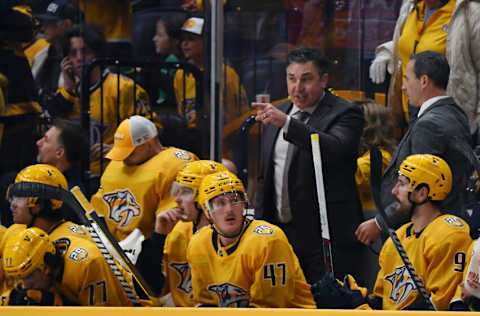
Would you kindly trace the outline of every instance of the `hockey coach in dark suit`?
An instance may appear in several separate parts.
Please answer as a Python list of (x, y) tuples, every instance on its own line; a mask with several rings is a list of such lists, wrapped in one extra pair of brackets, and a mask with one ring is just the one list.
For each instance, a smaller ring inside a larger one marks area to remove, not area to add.
[(332, 242), (335, 276), (342, 277), (352, 266), (352, 261), (359, 262), (366, 248), (359, 244), (354, 235), (355, 228), (362, 220), (361, 207), (354, 177), (357, 164), (357, 151), (364, 124), (363, 113), (351, 104), (327, 91), (328, 76), (327, 71), (328, 61), (317, 48), (298, 47), (292, 50), (287, 56), (287, 81), (289, 100), (274, 106), (269, 103), (252, 103), (258, 109), (256, 120), (261, 121), (264, 127), (256, 204), (256, 218), (266, 220), (279, 226), (284, 230), (298, 257), (308, 283), (318, 281), (326, 270), (323, 262), (321, 230), (314, 168), (312, 156), (310, 134), (319, 133), (330, 235)]

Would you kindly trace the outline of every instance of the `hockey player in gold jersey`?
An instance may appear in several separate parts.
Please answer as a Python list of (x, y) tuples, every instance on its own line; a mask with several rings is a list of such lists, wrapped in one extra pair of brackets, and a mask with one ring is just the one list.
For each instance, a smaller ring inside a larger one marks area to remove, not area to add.
[[(20, 231), (33, 227), (41, 229), (49, 234), (49, 240), (66, 253), (74, 252), (73, 256), (83, 248), (91, 258), (95, 258), (93, 264), (86, 267), (93, 267), (92, 273), (99, 273), (107, 283), (107, 288), (110, 294), (105, 302), (93, 302), (98, 305), (131, 305), (130, 301), (124, 292), (122, 286), (114, 276), (108, 265), (96, 246), (91, 240), (89, 234), (82, 226), (63, 220), (62, 207), (66, 207), (61, 200), (44, 198), (33, 192), (36, 185), (47, 185), (64, 189), (68, 189), (67, 181), (61, 172), (51, 165), (38, 164), (27, 167), (18, 173), (14, 183), (9, 189), (7, 196), (10, 201), (15, 224), (9, 227), (3, 236), (0, 245), (0, 251), (4, 257), (4, 250), (7, 239), (11, 236), (17, 236)], [(80, 296), (80, 288), (89, 276), (88, 271), (76, 270), (77, 263), (66, 260), (63, 268), (65, 273), (60, 284), (61, 291), (75, 304), (87, 304), (85, 298)], [(1, 286), (2, 291), (12, 289), (12, 283), (5, 279)], [(32, 196), (24, 194), (32, 190)]]
[(2, 305), (71, 305), (94, 306), (131, 306), (130, 302), (112, 273), (103, 256), (93, 242), (72, 236), (61, 240), (61, 247), (57, 242), (52, 242), (46, 233), (41, 229), (34, 227), (22, 231), (10, 237), (6, 242), (2, 262), (6, 275), (16, 281), (17, 287), (2, 294), (1, 301)]
[[(455, 293), (457, 286), (461, 281), (466, 262), (466, 253), (471, 241), (468, 224), (460, 218), (453, 215), (441, 213), (437, 203), (448, 195), (452, 187), (452, 173), (447, 163), (439, 157), (428, 154), (416, 154), (406, 158), (400, 166), (398, 179), (392, 191), (396, 204), (396, 211), (410, 216), (411, 221), (399, 228), (396, 232), (418, 276), (422, 279), (431, 304), (438, 310), (457, 309), (458, 294)], [(393, 310), (426, 310), (431, 308), (421, 296), (395, 247), (393, 241), (389, 238), (382, 248), (379, 259), (380, 270), (372, 293), (368, 296), (366, 289), (358, 286), (351, 276), (347, 275), (343, 286), (331, 278), (325, 277), (311, 287), (314, 297), (319, 308), (357, 308)]]
[(105, 156), (112, 160), (101, 177), (100, 189), (92, 198), (92, 203), (98, 213), (104, 215), (109, 229), (113, 236), (119, 241), (124, 239), (137, 228), (148, 238), (154, 229), (155, 217), (158, 213), (175, 207), (175, 200), (170, 194), (170, 188), (178, 171), (190, 161), (197, 160), (196, 156), (186, 151), (176, 148), (162, 146), (157, 136), (157, 129), (152, 122), (141, 116), (133, 116), (122, 122), (116, 131), (113, 149)]
[[(227, 171), (226, 167), (212, 160), (199, 160), (187, 164), (177, 174), (176, 179), (172, 186), (171, 193), (177, 204), (175, 208), (162, 212), (156, 217), (155, 230), (151, 238), (146, 240), (142, 244), (142, 249), (136, 264), (143, 276), (156, 291), (164, 294), (171, 293), (174, 305), (178, 307), (192, 307), (196, 305), (191, 297), (192, 291), (190, 267), (187, 261), (186, 254), (188, 245), (193, 235), (209, 223), (198, 203), (198, 190), (201, 180), (206, 176), (221, 171)], [(161, 269), (165, 273), (158, 273)], [(163, 257), (161, 254), (163, 249)]]
[(311, 308), (315, 307), (310, 291), (310, 287), (306, 282), (297, 258), (283, 231), (276, 226), (263, 221), (246, 219), (244, 215), (247, 199), (243, 185), (235, 175), (227, 171), (205, 176), (200, 186), (198, 200), (212, 225), (204, 228), (192, 237), (187, 252), (187, 260), (191, 267), (193, 295), (193, 300), (202, 305), (225, 307), (280, 307)]
[(69, 221), (63, 220), (63, 202), (55, 199), (46, 199), (34, 196), (30, 197), (17, 197), (16, 194), (17, 189), (28, 190), (28, 186), (36, 183), (49, 185), (68, 190), (68, 186), (67, 181), (63, 174), (54, 166), (43, 164), (36, 164), (25, 168), (18, 173), (15, 179), (15, 183), (9, 189), (7, 196), (10, 202), (14, 223), (7, 231), (20, 224), (29, 227), (38, 227), (45, 231), (49, 234), (51, 240), (55, 240), (70, 236), (89, 239), (90, 238), (86, 230), (82, 227)]

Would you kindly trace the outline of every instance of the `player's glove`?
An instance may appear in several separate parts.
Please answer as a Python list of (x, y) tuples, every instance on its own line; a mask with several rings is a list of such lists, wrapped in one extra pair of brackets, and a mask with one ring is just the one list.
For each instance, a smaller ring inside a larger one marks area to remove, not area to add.
[(312, 285), (311, 290), (312, 294), (317, 306), (317, 308), (322, 309), (343, 308), (344, 302), (343, 303), (342, 286), (327, 272), (320, 281), (318, 281)]
[(367, 289), (358, 286), (354, 278), (350, 275), (346, 275), (343, 283), (335, 279), (330, 274), (326, 273), (322, 279), (313, 285), (311, 289), (317, 308), (352, 309), (356, 308), (359, 309), (370, 309), (365, 299), (367, 293)]
[(345, 303), (347, 307), (344, 308), (367, 309), (371, 309), (365, 299), (368, 293), (367, 288), (362, 287), (358, 286), (355, 279), (348, 273), (344, 278), (343, 287), (344, 291), (343, 294), (345, 298)]
[(388, 50), (384, 49), (379, 51), (376, 55), (375, 59), (373, 60), (369, 70), (369, 75), (372, 82), (376, 84), (380, 84), (385, 81), (386, 73), (387, 69), (390, 74), (394, 73), (393, 72), (393, 63), (391, 54)]
[(63, 304), (61, 297), (57, 294), (44, 290), (31, 289), (27, 290), (17, 288), (12, 290), (10, 295), (9, 304), (13, 306), (28, 305), (51, 306), (62, 306)]

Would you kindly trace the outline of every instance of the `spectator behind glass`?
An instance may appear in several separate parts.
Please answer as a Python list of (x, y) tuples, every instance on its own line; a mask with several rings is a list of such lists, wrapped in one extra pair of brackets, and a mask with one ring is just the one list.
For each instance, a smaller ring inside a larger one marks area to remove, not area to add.
[(437, 52), (445, 56), (451, 68), (447, 91), (448, 95), (452, 96), (468, 116), (471, 132), (478, 130), (478, 109), (480, 105), (480, 99), (478, 92), (480, 77), (480, 33), (477, 26), (480, 15), (480, 3), (475, 1), (459, 0), (425, 0), (421, 1), (403, 1), (392, 40), (376, 47), (376, 55), (370, 67), (370, 77), (373, 82), (379, 84), (384, 81), (387, 70), (392, 76), (390, 83), (388, 97), (388, 103), (394, 115), (396, 125), (402, 127), (414, 117), (417, 109), (407, 102), (407, 96), (401, 89), (403, 79), (410, 56), (429, 50)]
[[(180, 61), (183, 57), (180, 46), (180, 30), (183, 24), (184, 15), (173, 14), (168, 16), (158, 19), (156, 23), (156, 33), (152, 40), (155, 48), (155, 52), (162, 61), (175, 63)], [(145, 87), (150, 93), (151, 100), (153, 105), (162, 106), (162, 110), (166, 106), (168, 110), (174, 111), (176, 106), (175, 97), (173, 87), (173, 80), (175, 73), (174, 69), (167, 69), (161, 68), (159, 77), (157, 72), (156, 74), (157, 80), (152, 84), (156, 84), (157, 91), (151, 91), (149, 87), (151, 79), (145, 83)]]
[(356, 100), (351, 103), (357, 105), (362, 109), (366, 123), (360, 140), (359, 149), (359, 157), (357, 160), (357, 169), (355, 177), (362, 205), (363, 211), (372, 211), (376, 209), (375, 205), (372, 199), (370, 191), (370, 148), (375, 145), (382, 153), (382, 170), (384, 171), (391, 159), (391, 156), (396, 146), (396, 140), (394, 137), (394, 127), (391, 110), (382, 105), (377, 103), (374, 100), (367, 99), (363, 100)]
[(49, 103), (48, 111), (54, 117), (60, 117), (70, 119), (80, 119), (80, 82), (87, 79), (90, 90), (90, 126), (91, 130), (90, 137), (91, 153), (90, 160), (92, 161), (91, 168), (94, 174), (100, 174), (100, 160), (112, 146), (115, 130), (121, 120), (134, 114), (146, 115), (150, 117), (155, 116), (151, 112), (149, 98), (145, 90), (128, 77), (115, 74), (107, 70), (102, 71), (100, 64), (92, 68), (88, 78), (82, 78), (82, 67), (96, 58), (105, 57), (107, 48), (106, 40), (100, 30), (93, 24), (75, 25), (68, 34), (69, 44), (69, 54), (60, 62), (65, 81), (64, 86), (59, 88), (54, 100)]

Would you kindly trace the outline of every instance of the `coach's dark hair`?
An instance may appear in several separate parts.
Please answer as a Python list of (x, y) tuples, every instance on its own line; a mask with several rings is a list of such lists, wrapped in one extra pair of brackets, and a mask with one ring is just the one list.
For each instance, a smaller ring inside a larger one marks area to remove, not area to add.
[(415, 60), (414, 69), (415, 74), (418, 80), (423, 74), (429, 77), (437, 88), (440, 88), (446, 90), (449, 79), (450, 69), (448, 62), (445, 56), (439, 53), (432, 51), (425, 51), (420, 53), (411, 55), (410, 59)]
[(69, 40), (73, 37), (79, 37), (83, 39), (86, 46), (93, 51), (96, 57), (104, 57), (108, 56), (108, 48), (106, 40), (104, 35), (96, 25), (92, 23), (88, 23), (86, 24), (82, 24), (74, 25), (67, 34), (66, 36)]
[(67, 120), (61, 119), (55, 119), (52, 124), (52, 126), (57, 128), (62, 131), (59, 136), (59, 140), (62, 144), (65, 149), (67, 161), (74, 167), (80, 167), (82, 161), (86, 158), (89, 153), (89, 142), (86, 134), (79, 124)]
[(294, 63), (306, 63), (312, 61), (315, 65), (320, 75), (327, 73), (328, 67), (328, 61), (320, 49), (312, 47), (297, 47), (290, 51), (287, 57), (287, 66)]

